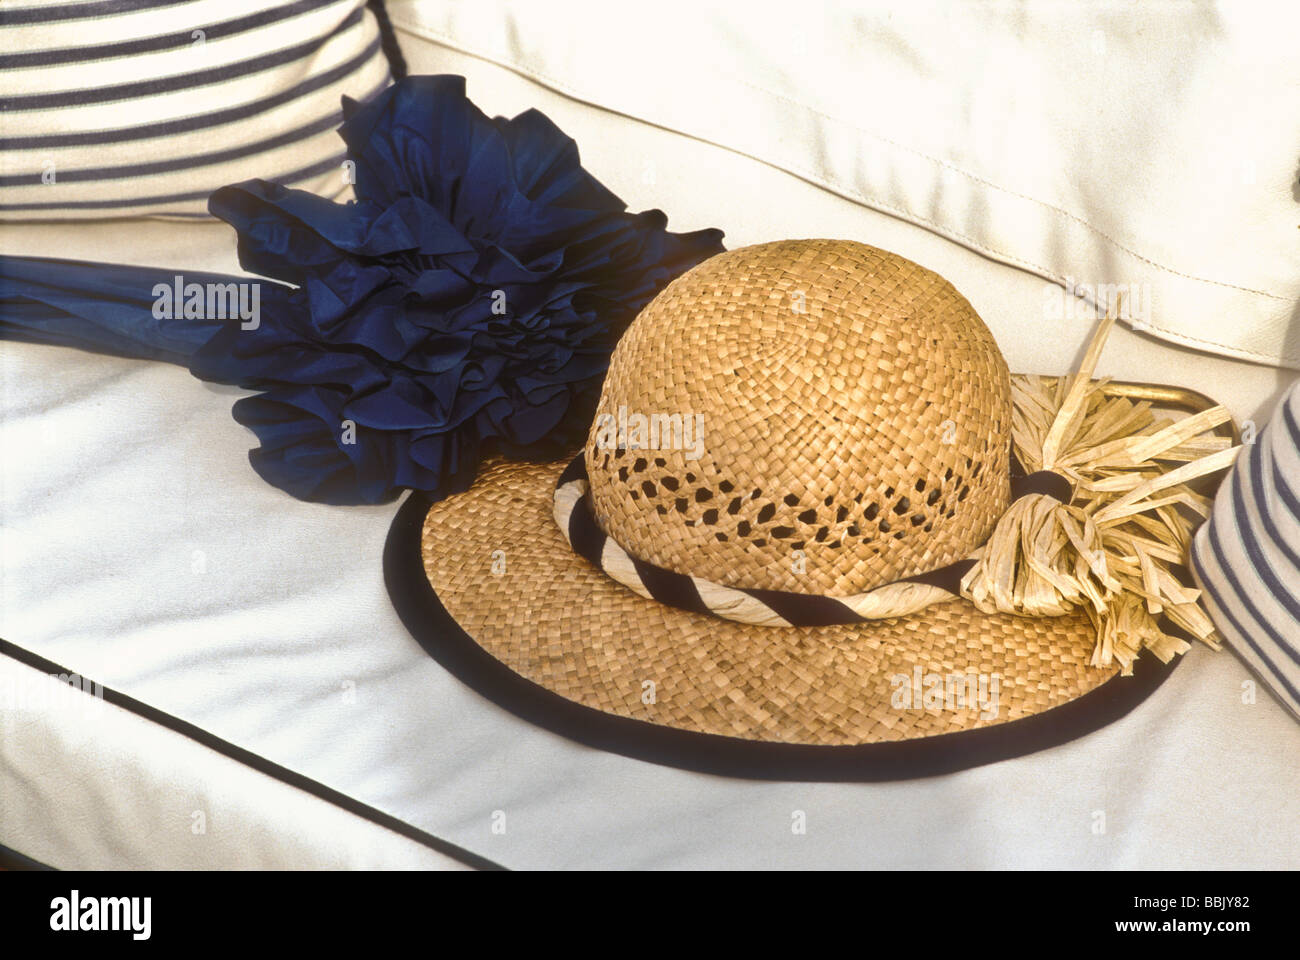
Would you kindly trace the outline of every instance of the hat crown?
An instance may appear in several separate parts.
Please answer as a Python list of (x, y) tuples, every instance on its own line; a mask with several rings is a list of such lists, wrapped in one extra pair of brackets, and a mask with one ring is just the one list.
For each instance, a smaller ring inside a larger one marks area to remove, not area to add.
[(799, 240), (764, 244), (719, 254), (673, 281), (636, 317), (614, 351), (585, 452), (593, 509), (602, 529), (636, 558), (684, 574), (730, 586), (843, 596), (930, 571), (968, 556), (984, 541), (1009, 503), (1010, 376), (995, 340), (969, 303), (942, 277), (899, 256), (848, 240)]

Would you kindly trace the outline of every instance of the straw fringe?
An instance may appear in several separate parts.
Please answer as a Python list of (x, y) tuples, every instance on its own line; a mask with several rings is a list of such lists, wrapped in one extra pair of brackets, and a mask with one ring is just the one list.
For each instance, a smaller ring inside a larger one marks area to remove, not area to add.
[(1163, 631), (1158, 622), (1161, 615), (1213, 648), (1220, 649), (1213, 625), (1199, 603), (1199, 591), (1182, 582), (1171, 567), (1185, 563), (1195, 523), (1209, 513), (1209, 500), (1186, 486), (1190, 481), (1228, 467), (1241, 448), (1210, 432), (1231, 418), (1221, 405), (1175, 422), (1153, 415), (1150, 402), (1106, 395), (1092, 375), (1115, 319), (1113, 314), (1100, 322), (1078, 371), (1069, 379), (1051, 384), (1035, 376), (1013, 377), (1013, 447), (1027, 470), (1053, 470), (1071, 481), (1075, 493), (1069, 506), (1037, 493), (1015, 501), (977, 554), (977, 565), (962, 580), (962, 593), (983, 611), (1035, 617), (1064, 615), (1082, 607), (1097, 630), (1092, 665), (1106, 668), (1117, 661), (1126, 676), (1144, 647), (1164, 661), (1191, 648), (1188, 643)]

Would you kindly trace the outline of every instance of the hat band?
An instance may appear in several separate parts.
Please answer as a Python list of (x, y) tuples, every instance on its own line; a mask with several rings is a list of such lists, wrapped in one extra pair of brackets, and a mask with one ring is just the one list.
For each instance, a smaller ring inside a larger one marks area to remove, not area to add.
[[(714, 615), (723, 619), (767, 626), (823, 626), (855, 623), (908, 615), (930, 605), (959, 597), (962, 578), (977, 564), (974, 558), (963, 559), (926, 573), (898, 580), (857, 595), (838, 597), (775, 590), (732, 587), (671, 571), (633, 556), (601, 529), (592, 510), (585, 454), (580, 452), (561, 474), (554, 493), (554, 519), (573, 550), (604, 573), (642, 597), (692, 612)], [(1067, 504), (1071, 497), (1071, 485), (1065, 477), (1047, 470), (1026, 475), (1013, 451), (1011, 458), (1012, 501), (1031, 494), (1042, 494)]]

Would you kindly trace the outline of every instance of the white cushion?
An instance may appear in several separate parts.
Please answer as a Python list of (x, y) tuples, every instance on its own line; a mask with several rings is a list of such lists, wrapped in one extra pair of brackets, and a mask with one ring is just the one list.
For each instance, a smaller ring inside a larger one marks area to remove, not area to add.
[[(1294, 49), (1300, 14), (1294, 5), (1184, 4), (883, 4), (845, 1), (798, 5), (767, 0), (738, 4), (661, 0), (631, 16), (625, 5), (578, 0), (390, 0), (392, 21), (406, 31), (508, 67), (569, 96), (731, 148), (781, 168), (855, 201), (916, 223), (993, 258), (1091, 294), (1129, 285), (1137, 327), (1180, 344), (1263, 363), (1300, 368), (1300, 331), (1289, 333), (1300, 299), (1296, 180), (1300, 127), (1290, 121), (1300, 68)], [(1041, 306), (1049, 316), (1067, 308), (1057, 289)], [(807, 222), (806, 235), (819, 234), (819, 223)]]

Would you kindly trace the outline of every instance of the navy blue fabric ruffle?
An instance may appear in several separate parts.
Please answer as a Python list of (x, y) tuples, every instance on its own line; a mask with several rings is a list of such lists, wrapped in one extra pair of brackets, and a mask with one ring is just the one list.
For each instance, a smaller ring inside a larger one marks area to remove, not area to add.
[[(467, 488), (487, 453), (538, 459), (554, 457), (583, 442), (613, 347), (636, 313), (672, 278), (723, 249), (718, 229), (673, 235), (659, 210), (635, 214), (580, 166), (577, 146), (543, 115), (532, 110), (512, 119), (486, 117), (465, 97), (463, 77), (409, 77), (364, 105), (347, 102), (341, 132), (355, 169), (355, 203), (340, 204), (258, 179), (220, 189), (210, 198), (210, 211), (236, 228), (240, 261), (245, 270), (294, 285), (264, 284), (259, 327), (245, 330), (236, 322), (158, 330), (155, 344), (181, 354), (169, 337), (193, 344), (187, 362), (196, 376), (262, 391), (235, 404), (234, 415), (260, 438), (249, 459), (264, 479), (300, 498), (331, 503), (378, 503), (410, 487), (439, 497)], [(140, 284), (170, 278), (171, 271), (112, 268), (140, 271)], [(20, 284), (0, 291), (0, 303), (31, 292)], [(100, 350), (102, 343), (89, 337), (76, 345)]]

